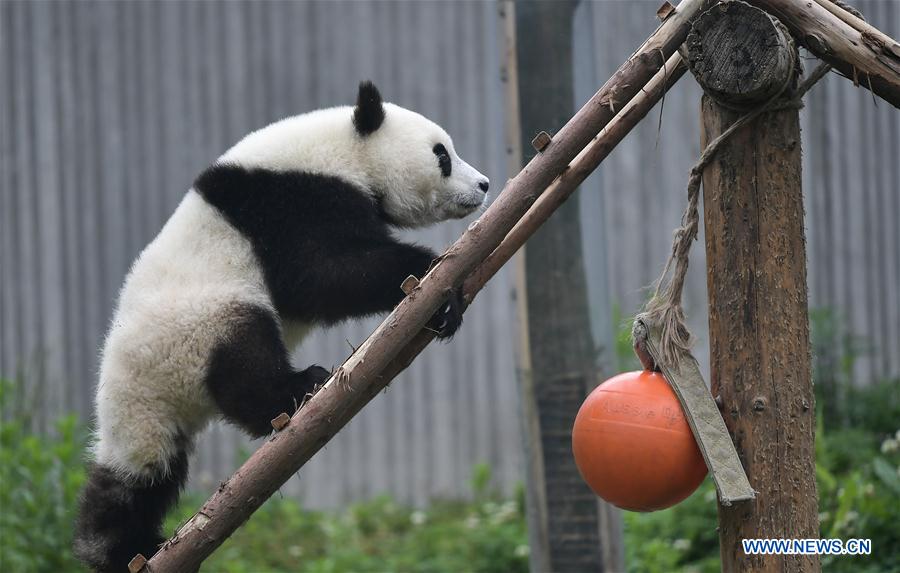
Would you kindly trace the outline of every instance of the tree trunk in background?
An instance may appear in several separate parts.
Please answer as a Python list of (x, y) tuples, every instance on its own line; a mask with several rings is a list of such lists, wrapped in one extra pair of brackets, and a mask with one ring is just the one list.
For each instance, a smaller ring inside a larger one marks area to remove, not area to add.
[[(580, 572), (605, 570), (600, 531), (601, 521), (597, 498), (580, 477), (571, 451), (571, 433), (574, 417), (587, 393), (596, 386), (597, 376), (589, 318), (586, 277), (583, 262), (578, 196), (567, 201), (527, 244), (524, 273), (528, 343), (531, 371), (523, 373), (531, 392), (523, 398), (527, 440), (539, 439), (539, 444), (526, 443), (529, 469), (529, 532), (532, 551), (531, 571)], [(576, 1), (543, 2), (523, 1), (515, 5), (521, 136), (525, 162), (535, 154), (530, 142), (538, 132), (558, 129), (574, 111), (572, 43), (572, 19)]]

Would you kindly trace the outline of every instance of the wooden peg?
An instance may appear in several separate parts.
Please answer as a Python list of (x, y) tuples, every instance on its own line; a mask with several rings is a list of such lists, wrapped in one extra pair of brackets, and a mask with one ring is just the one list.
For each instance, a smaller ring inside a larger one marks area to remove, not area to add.
[(665, 21), (671, 14), (675, 12), (675, 7), (667, 0), (660, 6), (656, 13), (657, 16), (660, 21)]
[(147, 559), (143, 555), (139, 553), (130, 561), (128, 565), (128, 569), (130, 573), (139, 573), (143, 569), (147, 562)]
[(411, 275), (405, 279), (401, 285), (401, 288), (404, 293), (408, 295), (419, 285), (419, 280), (415, 276)]
[(277, 431), (279, 431), (289, 424), (291, 418), (288, 414), (283, 412), (276, 417), (271, 422), (272, 427)]
[(545, 131), (541, 131), (532, 141), (532, 146), (536, 151), (541, 152), (549, 145), (552, 139), (550, 135)]

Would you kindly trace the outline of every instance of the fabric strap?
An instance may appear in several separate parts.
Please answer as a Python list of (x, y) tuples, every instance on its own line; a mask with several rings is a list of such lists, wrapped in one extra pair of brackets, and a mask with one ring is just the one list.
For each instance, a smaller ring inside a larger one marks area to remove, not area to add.
[(696, 360), (689, 352), (682, 352), (674, 366), (662, 361), (660, 341), (661, 337), (661, 327), (640, 317), (634, 321), (632, 335), (636, 353), (646, 369), (661, 371), (677, 395), (706, 464), (715, 482), (720, 503), (727, 506), (735, 502), (754, 499), (756, 493), (751, 486), (720, 412), (705, 383)]

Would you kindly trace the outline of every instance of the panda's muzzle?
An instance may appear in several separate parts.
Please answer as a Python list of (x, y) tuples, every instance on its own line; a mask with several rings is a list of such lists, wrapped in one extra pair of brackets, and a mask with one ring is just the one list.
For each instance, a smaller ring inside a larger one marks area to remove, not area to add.
[(476, 184), (477, 191), (476, 189), (469, 195), (464, 198), (459, 198), (457, 201), (457, 205), (462, 208), (470, 211), (478, 208), (485, 202), (489, 188), (489, 180), (486, 178), (481, 178)]

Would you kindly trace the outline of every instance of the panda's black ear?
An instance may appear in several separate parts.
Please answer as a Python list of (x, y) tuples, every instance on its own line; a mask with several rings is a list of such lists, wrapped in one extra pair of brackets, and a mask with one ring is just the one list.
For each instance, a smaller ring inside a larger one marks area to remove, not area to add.
[(385, 113), (381, 96), (376, 86), (370, 81), (364, 81), (360, 83), (359, 88), (356, 105), (353, 114), (353, 123), (358, 133), (363, 136), (370, 134), (377, 130), (383, 122), (385, 117)]

